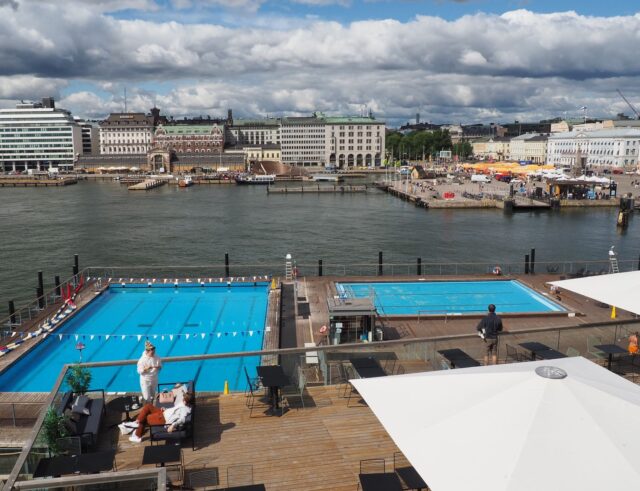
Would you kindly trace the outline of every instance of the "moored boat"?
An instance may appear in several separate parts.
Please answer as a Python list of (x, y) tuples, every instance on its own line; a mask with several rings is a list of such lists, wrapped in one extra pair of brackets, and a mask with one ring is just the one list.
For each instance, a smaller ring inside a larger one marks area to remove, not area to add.
[(247, 174), (236, 176), (235, 180), (237, 184), (260, 185), (267, 185), (275, 183), (275, 175), (265, 175)]
[(181, 187), (188, 187), (194, 184), (191, 176), (184, 176), (178, 180), (178, 186)]
[(334, 174), (317, 174), (312, 177), (313, 181), (320, 182), (341, 182), (345, 179), (342, 175)]

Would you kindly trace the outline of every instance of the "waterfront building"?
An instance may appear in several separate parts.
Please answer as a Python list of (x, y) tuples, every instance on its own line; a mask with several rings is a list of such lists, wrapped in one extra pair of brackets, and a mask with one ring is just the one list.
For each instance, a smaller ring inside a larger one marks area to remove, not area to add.
[(81, 156), (95, 155), (99, 155), (99, 128), (96, 123), (90, 121), (86, 121), (76, 117), (73, 117), (81, 129), (82, 143), (82, 149)]
[(537, 164), (545, 164), (547, 153), (547, 136), (535, 133), (526, 134), (511, 138), (509, 144), (509, 159), (517, 161), (525, 161)]
[(275, 118), (268, 118), (264, 119), (248, 119), (232, 120), (232, 124), (228, 125), (227, 130), (227, 140), (230, 145), (267, 145), (280, 143), (280, 121)]
[(111, 113), (106, 120), (100, 123), (100, 155), (145, 155), (151, 149), (152, 145), (154, 122), (154, 116), (141, 113), (132, 113)]
[(639, 169), (640, 132), (640, 128), (616, 128), (592, 131), (575, 131), (553, 134), (549, 137), (547, 157), (547, 162), (558, 167), (571, 167), (578, 166), (584, 170), (589, 169), (600, 169), (623, 168), (630, 171)]
[(189, 154), (202, 153), (220, 152), (224, 145), (224, 127), (217, 124), (187, 125), (164, 125), (160, 124), (155, 130), (152, 141), (152, 148), (171, 148), (177, 153)]
[(73, 168), (75, 159), (82, 153), (82, 131), (71, 115), (69, 111), (55, 108), (54, 98), (45, 98), (40, 102), (22, 102), (16, 105), (15, 109), (0, 109), (0, 167), (4, 171), (46, 170), (52, 168), (56, 168), (69, 170)]
[(375, 119), (370, 112), (369, 116), (341, 117), (324, 117), (325, 125), (325, 148), (324, 163), (342, 168), (358, 166), (381, 166), (386, 134), (384, 122)]
[(327, 142), (325, 131), (325, 123), (324, 116), (319, 113), (315, 113), (310, 117), (285, 117), (281, 119), (280, 124), (281, 152), (283, 163), (298, 166), (314, 166), (327, 164), (326, 150)]

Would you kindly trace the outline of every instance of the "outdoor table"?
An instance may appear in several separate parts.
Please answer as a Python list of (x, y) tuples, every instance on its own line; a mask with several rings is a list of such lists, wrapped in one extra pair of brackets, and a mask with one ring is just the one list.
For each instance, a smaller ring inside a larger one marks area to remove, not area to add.
[(603, 352), (608, 354), (608, 363), (607, 367), (610, 371), (611, 368), (612, 360), (614, 354), (627, 354), (628, 350), (619, 346), (615, 344), (604, 344), (602, 345), (594, 345), (595, 348)]
[(420, 491), (429, 487), (427, 485), (418, 473), (413, 466), (409, 466), (405, 467), (396, 468), (395, 471), (407, 487), (412, 490), (416, 490)]
[(462, 350), (457, 348), (451, 349), (439, 350), (438, 353), (446, 359), (449, 363), (452, 368), (461, 368), (476, 367), (481, 365), (479, 362)]
[(271, 397), (271, 404), (273, 409), (275, 410), (279, 409), (279, 391), (281, 387), (284, 387), (290, 384), (290, 380), (284, 372), (283, 368), (279, 365), (269, 365), (265, 366), (261, 366), (255, 367), (264, 387), (268, 387)]
[(399, 476), (395, 473), (381, 473), (359, 474), (359, 478), (362, 490), (363, 491), (402, 491), (403, 489)]
[(540, 351), (536, 353), (539, 358), (545, 360), (549, 360), (562, 358), (566, 358), (568, 356), (565, 354), (560, 352), (553, 349), (550, 349), (546, 350)]
[(252, 484), (250, 485), (246, 485), (223, 488), (227, 491), (266, 491), (265, 485), (263, 484)]
[(349, 358), (349, 362), (351, 363), (355, 370), (359, 378), (371, 378), (384, 376), (388, 375), (387, 374), (376, 359), (372, 357), (367, 357), (363, 358)]
[(40, 459), (32, 477), (58, 476), (77, 473), (81, 473), (85, 474), (111, 470), (113, 467), (113, 462), (115, 458), (115, 450), (106, 451), (83, 454), (75, 456), (60, 456)]
[[(108, 402), (108, 408), (113, 411), (119, 413), (125, 413), (125, 418), (120, 422), (128, 422), (134, 420), (130, 415), (130, 411), (135, 411), (141, 408), (141, 402), (137, 396), (129, 396), (123, 396), (117, 397), (112, 400)], [(116, 426), (119, 424), (117, 423), (111, 426)]]
[(536, 342), (525, 342), (518, 345), (531, 353), (531, 359), (534, 360), (536, 359), (536, 355), (540, 356), (540, 352), (546, 351), (548, 350), (552, 350), (552, 348), (542, 343)]
[(181, 447), (177, 445), (168, 445), (145, 446), (144, 449), (142, 464), (144, 465), (151, 464), (155, 464), (164, 467), (166, 463), (181, 463)]

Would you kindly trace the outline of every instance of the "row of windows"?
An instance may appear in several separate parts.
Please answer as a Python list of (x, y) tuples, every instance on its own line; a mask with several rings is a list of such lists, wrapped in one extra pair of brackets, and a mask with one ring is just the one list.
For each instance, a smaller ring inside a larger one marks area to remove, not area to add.
[(64, 142), (71, 142), (73, 141), (71, 137), (61, 137), (59, 138), (31, 138), (27, 139), (23, 138), (12, 138), (0, 139), (0, 144), (9, 143), (21, 143), (30, 144), (41, 143)]
[(64, 131), (66, 135), (70, 132), (71, 128), (70, 126), (49, 126), (45, 127), (38, 125), (39, 126), (17, 127), (0, 127), (0, 133), (26, 132), (41, 132)]

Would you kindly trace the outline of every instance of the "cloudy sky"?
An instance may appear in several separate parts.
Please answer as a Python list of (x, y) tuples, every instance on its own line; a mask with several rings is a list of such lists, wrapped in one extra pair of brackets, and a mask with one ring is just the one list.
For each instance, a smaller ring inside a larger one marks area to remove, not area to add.
[(503, 122), (583, 115), (579, 108), (587, 105), (589, 115), (605, 117), (631, 111), (615, 92), (618, 88), (640, 107), (640, 3), (634, 0), (299, 0), (0, 0), (0, 107), (12, 107), (17, 100), (35, 100), (51, 95), (76, 115), (98, 119), (124, 108), (123, 89), (127, 88), (129, 110), (146, 111), (155, 104), (170, 116), (224, 115), (229, 107), (240, 117), (309, 113), (317, 109), (331, 114), (359, 114), (366, 107), (395, 127), (421, 114), (423, 120), (435, 122)]

